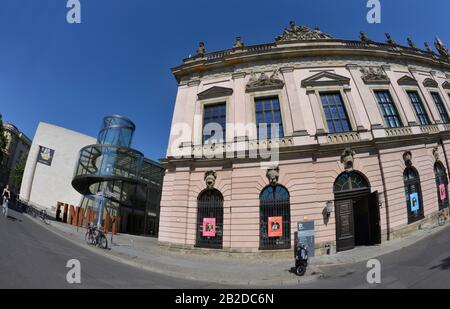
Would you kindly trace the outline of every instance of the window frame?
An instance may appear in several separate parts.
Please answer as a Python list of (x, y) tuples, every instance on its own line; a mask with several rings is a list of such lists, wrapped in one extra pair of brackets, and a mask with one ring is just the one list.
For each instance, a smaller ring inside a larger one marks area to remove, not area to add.
[(286, 138), (292, 135), (292, 122), (289, 128), (287, 122), (290, 111), (289, 106), (285, 106), (289, 103), (288, 102), (283, 92), (284, 88), (280, 90), (256, 91), (248, 94), (250, 99), (251, 105), (250, 111), (252, 115), (251, 118), (253, 128), (252, 136), (249, 136), (249, 140), (258, 141), (258, 131), (256, 117), (256, 100), (271, 97), (277, 97), (280, 105), (280, 113), (284, 138)]
[[(439, 94), (439, 89), (430, 89), (429, 92), (429, 94), (432, 100), (436, 107), (438, 113), (442, 122), (442, 124), (450, 124), (450, 114), (448, 109), (440, 93)], [(440, 111), (437, 103), (435, 100), (434, 94), (438, 96), (441, 104), (444, 109), (447, 118), (447, 122), (445, 122)]]
[(205, 107), (225, 104), (225, 119), (226, 117), (225, 126), (226, 124), (225, 130), (225, 134), (223, 142), (215, 144), (224, 144), (230, 141), (230, 134), (229, 130), (230, 118), (230, 97), (220, 97), (222, 98), (217, 98), (201, 100), (198, 101), (200, 105), (200, 123), (201, 123), (199, 131), (195, 135), (196, 129), (195, 118), (194, 121), (194, 127), (193, 125), (194, 134), (191, 136), (197, 136), (197, 139), (193, 139), (196, 140), (202, 145), (212, 145), (212, 143), (205, 143), (203, 134), (204, 130), (204, 119)]
[[(382, 117), (385, 124), (385, 127), (390, 129), (393, 128), (401, 128), (406, 126), (404, 125), (408, 123), (408, 122), (404, 115), (404, 112), (403, 107), (399, 102), (396, 96), (393, 96), (393, 92), (395, 94), (390, 87), (383, 87), (377, 86), (375, 87), (370, 87), (374, 99), (381, 116)], [(396, 110), (397, 114), (397, 116), (400, 122), (400, 126), (398, 127), (390, 127), (386, 121), (386, 120), (377, 97), (376, 92), (387, 92), (392, 100), (392, 104), (393, 104)]]
[[(271, 95), (273, 96), (263, 96), (255, 97), (253, 101), (254, 101), (254, 105), (255, 113), (254, 113), (256, 129), (256, 136), (257, 140), (261, 140), (259, 136), (258, 124), (257, 119), (257, 112), (256, 107), (257, 101), (271, 100), (276, 99), (278, 100), (279, 108), (280, 119), (281, 123), (280, 123), (283, 136), (278, 137), (279, 139), (283, 139), (286, 135), (285, 131), (284, 130), (283, 119), (281, 107), (281, 103), (279, 97), (280, 96), (275, 96)], [(276, 139), (271, 136), (266, 138), (269, 140)], [(273, 114), (274, 109), (270, 109), (272, 114)], [(273, 104), (272, 102), (271, 107), (273, 108)], [(271, 124), (274, 123), (273, 121)]]
[[(412, 111), (416, 119), (418, 125), (423, 126), (429, 125), (433, 125), (434, 123), (433, 117), (429, 117), (433, 115), (432, 114), (425, 99), (423, 95), (418, 87), (403, 87), (403, 90), (408, 101), (412, 109)], [(429, 123), (427, 124), (422, 124), (414, 106), (414, 105), (409, 95), (409, 92), (415, 92), (418, 96), (421, 101), (423, 107)]]
[[(354, 111), (352, 110), (349, 102), (348, 101), (343, 87), (319, 87), (315, 89), (317, 101), (319, 105), (322, 114), (322, 118), (326, 132), (326, 133), (331, 135), (338, 134), (343, 134), (357, 131), (357, 127), (356, 122), (353, 115)], [(340, 96), (347, 115), (348, 120), (350, 128), (350, 131), (338, 132), (330, 132), (330, 129), (328, 125), (328, 121), (326, 117), (324, 108), (322, 103), (322, 99), (321, 94), (339, 93)], [(348, 87), (347, 91), (351, 90)]]

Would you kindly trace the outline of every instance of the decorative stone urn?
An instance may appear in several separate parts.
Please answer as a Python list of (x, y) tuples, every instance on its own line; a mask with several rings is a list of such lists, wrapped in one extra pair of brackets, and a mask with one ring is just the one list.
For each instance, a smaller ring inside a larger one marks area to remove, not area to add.
[(279, 176), (279, 167), (277, 166), (276, 166), (269, 168), (267, 171), (266, 176), (268, 179), (271, 186), (275, 186), (278, 184)]
[(354, 161), (354, 155), (356, 154), (355, 151), (351, 150), (351, 148), (346, 148), (343, 152), (341, 156), (341, 163), (343, 164), (346, 171), (349, 172), (353, 171)]
[(207, 189), (213, 189), (215, 185), (215, 182), (217, 178), (217, 173), (213, 170), (209, 170), (205, 172), (204, 180), (206, 184)]

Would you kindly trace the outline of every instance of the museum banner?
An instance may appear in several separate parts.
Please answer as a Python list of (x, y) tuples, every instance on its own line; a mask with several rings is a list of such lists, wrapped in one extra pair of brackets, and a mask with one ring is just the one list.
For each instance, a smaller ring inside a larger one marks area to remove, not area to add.
[(216, 218), (204, 218), (203, 221), (203, 237), (215, 237), (216, 235)]
[(418, 193), (416, 192), (411, 194), (410, 195), (410, 202), (411, 212), (416, 212), (420, 209), (419, 198)]
[(39, 146), (38, 162), (45, 165), (51, 166), (54, 155), (54, 150), (43, 146)]
[(283, 223), (283, 219), (280, 215), (279, 217), (269, 217), (268, 220), (268, 234), (269, 238), (280, 237), (284, 236), (283, 235), (283, 228), (282, 230)]
[(444, 184), (440, 184), (439, 188), (440, 196), (440, 200), (443, 201), (447, 200), (446, 185)]

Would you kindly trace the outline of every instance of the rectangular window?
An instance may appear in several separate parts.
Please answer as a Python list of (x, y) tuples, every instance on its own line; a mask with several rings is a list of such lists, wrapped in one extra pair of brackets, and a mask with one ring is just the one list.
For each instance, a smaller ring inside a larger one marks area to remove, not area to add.
[(385, 90), (380, 91), (376, 91), (374, 92), (378, 102), (384, 118), (386, 125), (390, 128), (397, 128), (402, 126), (402, 124), (396, 107), (393, 101), (389, 91)]
[(430, 124), (430, 121), (428, 116), (426, 112), (422, 101), (419, 95), (416, 91), (409, 91), (407, 92), (414, 109), (417, 116), (421, 125), (426, 125)]
[(320, 95), (324, 113), (326, 118), (329, 133), (340, 133), (347, 132), (351, 131), (351, 127), (347, 112), (345, 107), (341, 96), (339, 92), (335, 93), (321, 93)]
[(219, 143), (223, 143), (226, 138), (226, 103), (219, 103), (221, 104), (207, 105), (204, 106), (203, 121), (203, 144)]
[(450, 119), (448, 115), (447, 111), (441, 98), (439, 94), (435, 92), (432, 92), (431, 95), (436, 105), (442, 120), (444, 124), (450, 123)]
[[(283, 126), (282, 122), (280, 105), (278, 97), (269, 97), (267, 98), (261, 98), (255, 99), (256, 122), (258, 137), (258, 139), (284, 138)], [(272, 124), (276, 125), (272, 129)]]

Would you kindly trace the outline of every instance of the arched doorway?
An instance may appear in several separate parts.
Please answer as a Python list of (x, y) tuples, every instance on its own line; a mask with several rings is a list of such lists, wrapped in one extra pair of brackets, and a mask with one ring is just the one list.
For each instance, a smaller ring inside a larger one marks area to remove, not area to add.
[(368, 246), (381, 243), (381, 236), (380, 215), (378, 197), (378, 192), (371, 193), (370, 185), (366, 178), (360, 173), (354, 171), (352, 172), (345, 172), (339, 175), (334, 184), (336, 223), (336, 231), (337, 251), (343, 251), (352, 249), (356, 246)]
[(448, 180), (446, 170), (444, 166), (440, 161), (436, 162), (434, 167), (435, 175), (437, 190), (438, 200), (439, 210), (442, 210), (448, 207), (449, 207), (448, 186)]
[(405, 192), (407, 203), (408, 224), (415, 222), (424, 218), (423, 202), (422, 195), (420, 179), (419, 175), (416, 169), (412, 166), (405, 169), (404, 174), (404, 180)]
[(216, 189), (207, 189), (199, 194), (197, 201), (198, 206), (197, 209), (197, 220), (196, 247), (218, 249), (222, 249), (223, 245), (223, 195)]
[(291, 248), (290, 196), (288, 191), (284, 186), (278, 185), (265, 187), (260, 195), (260, 250), (289, 249)]

